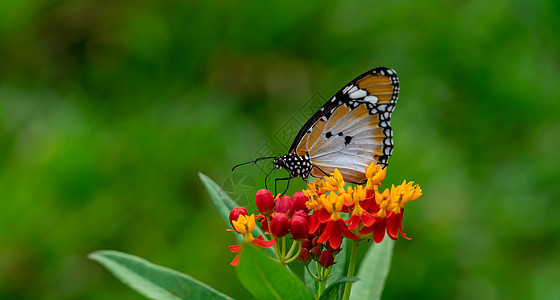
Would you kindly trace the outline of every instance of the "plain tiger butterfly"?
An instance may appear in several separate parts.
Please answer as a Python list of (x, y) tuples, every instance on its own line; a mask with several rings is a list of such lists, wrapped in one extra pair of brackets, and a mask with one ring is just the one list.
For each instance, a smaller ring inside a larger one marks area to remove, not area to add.
[(385, 67), (378, 67), (362, 74), (347, 84), (332, 97), (305, 123), (296, 136), (287, 154), (280, 157), (262, 157), (253, 161), (236, 165), (233, 169), (241, 165), (267, 159), (273, 159), (274, 166), (265, 178), (265, 185), (268, 177), (274, 169), (286, 169), (290, 175), (285, 178), (277, 178), (275, 183), (279, 180), (288, 180), (287, 190), (291, 178), (300, 177), (304, 179), (310, 176), (317, 177), (322, 177), (331, 173), (337, 168), (347, 182), (362, 184), (366, 181), (365, 170), (373, 160), (384, 168), (388, 165), (388, 158), (393, 152), (393, 132), (390, 124), (391, 114), (394, 109), (399, 93), (399, 81), (395, 71)]

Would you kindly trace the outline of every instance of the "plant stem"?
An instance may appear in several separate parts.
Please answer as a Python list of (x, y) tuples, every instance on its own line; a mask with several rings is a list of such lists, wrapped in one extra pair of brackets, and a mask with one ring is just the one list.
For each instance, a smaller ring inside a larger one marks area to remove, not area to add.
[[(353, 277), (355, 272), (356, 263), (358, 246), (359, 244), (359, 240), (353, 240), (352, 245), (349, 264), (348, 268), (347, 277)], [(345, 289), (342, 300), (348, 300), (350, 296), (352, 286), (352, 282), (347, 282), (345, 285)]]
[(285, 259), (286, 255), (286, 237), (282, 237), (282, 255)]
[(312, 272), (309, 267), (309, 263), (307, 266), (306, 264), (306, 268), (308, 272), (315, 281), (318, 281), (319, 277)]
[(287, 256), (291, 256), (293, 252), (294, 248), (293, 245), (296, 245), (298, 250), (296, 254), (290, 258), (287, 259), (286, 262), (288, 264), (292, 262), (298, 258), (300, 253), (301, 253), (301, 247), (300, 242), (296, 242), (295, 240), (292, 246), (292, 247), (287, 255)]
[(294, 250), (297, 248), (295, 247), (299, 247), (300, 242), (294, 240), (287, 254), (286, 253), (286, 257), (290, 257), (290, 259), (292, 255)]
[(318, 282), (318, 286), (319, 284), (318, 291), (319, 289), (318, 293), (317, 298), (320, 298), (325, 289), (326, 280), (325, 282), (325, 280), (321, 280), (319, 281)]

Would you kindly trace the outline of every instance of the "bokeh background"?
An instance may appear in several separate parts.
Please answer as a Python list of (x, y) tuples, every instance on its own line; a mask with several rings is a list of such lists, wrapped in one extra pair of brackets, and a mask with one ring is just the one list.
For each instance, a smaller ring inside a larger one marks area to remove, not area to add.
[[(251, 297), (235, 277), (228, 245), (235, 242), (212, 205), (196, 173), (203, 172), (227, 189), (243, 205), (248, 205), (250, 191), (264, 186), (260, 168), (250, 165), (231, 173), (231, 165), (254, 158), (262, 147), (285, 153), (293, 127), (301, 126), (301, 114), (319, 99), (328, 98), (355, 76), (378, 65), (394, 68), (400, 76), (401, 93), (392, 121), (396, 144), (386, 183), (414, 180), (424, 188), (424, 196), (408, 207), (404, 225), (412, 241), (398, 240), (384, 299), (558, 299), (560, 295), (560, 206), (559, 202), (560, 134), (560, 1), (407, 1), (98, 1), (8, 0), (0, 2), (0, 299), (136, 299), (141, 298), (85, 255), (100, 248), (122, 250), (189, 274), (240, 300)], [(303, 187), (300, 181), (290, 192)]]

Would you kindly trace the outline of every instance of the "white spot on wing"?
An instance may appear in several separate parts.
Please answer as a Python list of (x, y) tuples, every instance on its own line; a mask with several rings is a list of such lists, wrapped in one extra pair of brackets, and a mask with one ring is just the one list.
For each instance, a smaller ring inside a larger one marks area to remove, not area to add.
[(349, 93), (349, 97), (352, 99), (356, 99), (365, 97), (367, 94), (368, 93), (364, 90), (359, 89), (359, 90), (354, 91)]
[(365, 101), (375, 104), (378, 102), (378, 97), (371, 95), (366, 97), (365, 96), (364, 101)]
[(349, 95), (350, 94), (358, 90), (359, 89), (355, 86), (352, 86), (348, 91)]

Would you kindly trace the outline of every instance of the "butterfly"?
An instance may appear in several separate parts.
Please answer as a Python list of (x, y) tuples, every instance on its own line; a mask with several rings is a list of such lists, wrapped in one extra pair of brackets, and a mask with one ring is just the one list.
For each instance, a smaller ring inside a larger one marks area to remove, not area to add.
[(305, 123), (296, 136), (287, 154), (280, 157), (262, 157), (252, 161), (236, 165), (232, 170), (241, 165), (256, 162), (265, 159), (273, 159), (274, 166), (265, 178), (265, 187), (268, 176), (276, 169), (286, 169), (290, 175), (285, 178), (277, 178), (274, 185), (280, 180), (288, 180), (286, 192), (289, 186), (290, 179), (297, 177), (305, 179), (310, 176), (317, 177), (327, 176), (337, 168), (347, 182), (362, 184), (366, 181), (365, 170), (373, 160), (384, 168), (388, 166), (388, 158), (393, 152), (393, 131), (390, 125), (390, 121), (399, 93), (399, 81), (395, 71), (385, 67), (378, 67), (362, 74), (347, 84), (334, 95)]

